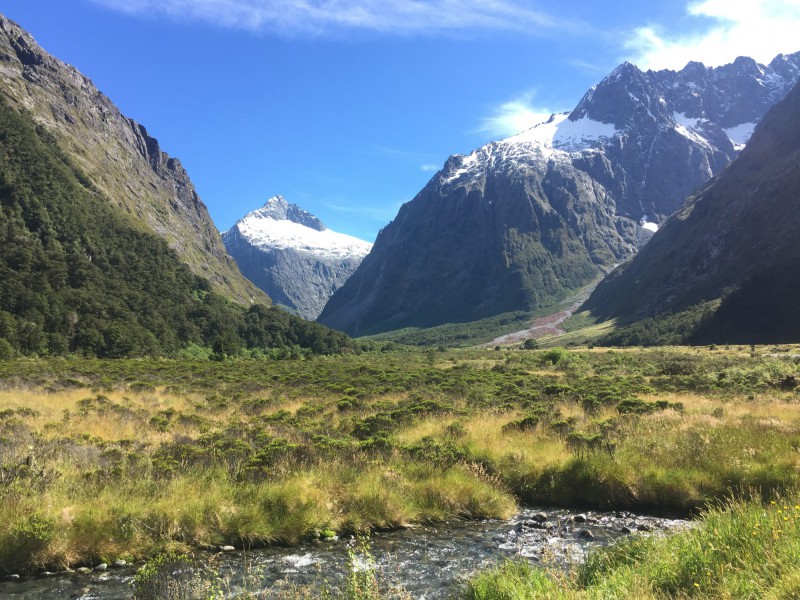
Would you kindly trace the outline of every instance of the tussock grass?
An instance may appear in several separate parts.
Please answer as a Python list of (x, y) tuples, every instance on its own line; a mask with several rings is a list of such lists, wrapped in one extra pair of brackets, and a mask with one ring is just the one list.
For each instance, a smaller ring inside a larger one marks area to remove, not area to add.
[(796, 488), (800, 471), (800, 366), (782, 347), (709, 349), (491, 351), (487, 350), (396, 352), (296, 361), (242, 361), (225, 363), (160, 361), (25, 360), (0, 363), (0, 547), (20, 548), (16, 553), (0, 553), (0, 570), (13, 572), (150, 556), (165, 550), (231, 544), (242, 547), (276, 543), (291, 544), (318, 536), (320, 531), (355, 532), (445, 519), (509, 516), (519, 502), (691, 514), (722, 498), (752, 494), (768, 500)]
[(586, 562), (569, 575), (554, 574), (522, 562), (507, 562), (494, 569), (477, 575), (466, 583), (460, 598), (474, 600), (559, 598), (566, 600), (580, 599), (701, 598), (728, 599), (757, 598), (786, 599), (797, 598), (800, 593), (797, 558), (800, 554), (800, 504), (782, 498), (765, 505), (758, 501), (731, 501), (720, 505), (703, 514), (696, 526), (664, 537), (631, 537), (606, 548), (594, 551)]

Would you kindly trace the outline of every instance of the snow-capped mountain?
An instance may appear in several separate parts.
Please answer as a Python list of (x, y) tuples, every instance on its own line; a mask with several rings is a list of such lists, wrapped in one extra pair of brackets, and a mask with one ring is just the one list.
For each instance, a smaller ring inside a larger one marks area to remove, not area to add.
[[(800, 83), (785, 98), (766, 113), (737, 160), (688, 197), (641, 252), (606, 277), (583, 306), (599, 318), (618, 318), (628, 322), (670, 313), (670, 319), (641, 323), (618, 333), (612, 342), (629, 344), (676, 343), (758, 343), (795, 342), (800, 336), (800, 246), (796, 233), (800, 227), (798, 200), (800, 183)], [(700, 303), (721, 298), (718, 310), (706, 304), (705, 311), (690, 310), (681, 317), (673, 316)]]
[(756, 124), (769, 108), (786, 95), (800, 76), (800, 52), (789, 56), (779, 55), (767, 67), (745, 57), (738, 58), (734, 63), (716, 68), (707, 68), (693, 61), (680, 71), (642, 71), (630, 63), (623, 63), (597, 85), (590, 89), (572, 112), (554, 115), (547, 121), (517, 135), (485, 146), (464, 157), (457, 155), (446, 164), (441, 182), (448, 184), (463, 184), (489, 170), (523, 171), (535, 160), (568, 161), (603, 185), (613, 197), (617, 215), (629, 217), (636, 221), (661, 222), (676, 210), (686, 196), (732, 160), (744, 147)]
[(788, 93), (800, 75), (799, 53), (788, 56), (779, 55), (767, 66), (745, 57), (723, 67), (709, 68), (693, 61), (680, 71), (643, 71), (625, 62), (587, 92), (572, 112), (552, 116), (549, 120), (515, 136), (484, 145), (467, 155), (453, 155), (413, 200), (402, 207), (396, 219), (380, 233), (373, 250), (347, 284), (331, 298), (319, 321), (357, 335), (416, 325), (427, 326), (456, 321), (468, 321), (513, 310), (528, 310), (551, 304), (632, 255), (689, 194), (735, 158), (764, 112)]
[(287, 203), (283, 197), (275, 196), (267, 201), (263, 207), (249, 213), (221, 235), (229, 253), (236, 261), (242, 273), (268, 294), (276, 304), (282, 304), (311, 321), (318, 316), (331, 294), (342, 285), (369, 252), (372, 244), (354, 237), (327, 229), (317, 217), (295, 205)]

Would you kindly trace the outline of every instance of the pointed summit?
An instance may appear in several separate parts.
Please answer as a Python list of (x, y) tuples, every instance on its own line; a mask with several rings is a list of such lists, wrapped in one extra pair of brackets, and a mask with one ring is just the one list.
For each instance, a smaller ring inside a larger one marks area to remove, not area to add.
[(250, 217), (259, 218), (267, 218), (279, 221), (287, 221), (301, 225), (319, 231), (325, 231), (326, 227), (321, 220), (312, 214), (296, 205), (288, 203), (280, 194), (272, 197), (266, 202), (262, 208), (247, 215), (245, 219)]
[(242, 273), (263, 290), (268, 290), (275, 303), (283, 305), (307, 319), (315, 319), (331, 294), (340, 287), (371, 249), (371, 243), (327, 229), (320, 219), (297, 205), (289, 203), (279, 194), (269, 199), (262, 207), (247, 214), (221, 236), (229, 253), (236, 261)]

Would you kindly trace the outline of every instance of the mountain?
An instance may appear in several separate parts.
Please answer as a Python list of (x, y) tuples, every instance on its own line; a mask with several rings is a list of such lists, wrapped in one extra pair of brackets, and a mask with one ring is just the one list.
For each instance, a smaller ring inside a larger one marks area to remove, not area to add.
[(771, 106), (785, 96), (800, 74), (800, 54), (778, 56), (767, 67), (745, 57), (717, 69), (690, 62), (682, 71), (643, 71), (625, 62), (585, 94), (572, 113), (559, 114), (521, 134), (480, 147), (467, 156), (453, 155), (415, 198), (402, 207), (394, 221), (380, 232), (373, 249), (346, 284), (332, 296), (318, 320), (356, 336), (412, 326), (432, 326), (448, 322), (469, 321), (513, 310), (530, 310), (552, 304), (629, 258), (692, 190), (729, 164), (743, 148), (755, 124)]
[(368, 253), (372, 245), (362, 240), (328, 229), (318, 218), (279, 196), (275, 196), (267, 201), (263, 207), (249, 213), (223, 234), (222, 238), (228, 252), (236, 261), (242, 273), (270, 296), (275, 303), (285, 306), (306, 319), (315, 320), (329, 298), (350, 276)]
[(94, 187), (143, 231), (152, 232), (163, 238), (194, 273), (208, 279), (216, 291), (248, 306), (252, 301), (269, 302), (265, 295), (241, 275), (235, 263), (227, 254), (219, 234), (180, 161), (162, 151), (157, 140), (149, 135), (144, 127), (127, 117), (80, 72), (45, 52), (26, 31), (0, 14), (0, 93), (13, 108), (25, 111), (47, 130)]
[(354, 350), (354, 345), (345, 335), (252, 299), (268, 299), (238, 272), (181, 165), (158, 150), (157, 142), (132, 121), (126, 119), (75, 70), (44, 54), (26, 33), (5, 19), (0, 19), (0, 360), (16, 357), (73, 354), (106, 358), (189, 355), (194, 357), (248, 354), (288, 357), (306, 353), (331, 353)]
[(800, 169), (800, 84), (782, 101), (769, 111), (759, 124), (741, 155), (726, 169), (690, 196), (636, 257), (613, 272), (598, 286), (585, 305), (596, 316), (603, 318), (616, 317), (631, 320), (653, 317), (632, 330), (640, 341), (658, 329), (662, 338), (682, 320), (671, 316), (704, 302), (722, 299), (718, 309), (704, 311), (703, 317), (678, 341), (763, 342), (796, 341), (800, 336), (800, 291), (796, 285), (800, 274), (800, 244), (796, 235), (800, 227)]
[(173, 356), (186, 349), (198, 357), (208, 353), (196, 346), (212, 349), (217, 356), (236, 355), (247, 349), (279, 356), (292, 356), (301, 348), (318, 353), (338, 352), (353, 347), (345, 335), (263, 304), (239, 305), (213, 291), (209, 281), (192, 273), (162, 237), (142, 229), (139, 222), (120, 210), (92, 183), (50, 133), (26, 111), (13, 108), (0, 95), (0, 360), (20, 355), (52, 355), (75, 354), (112, 358), (136, 356)]

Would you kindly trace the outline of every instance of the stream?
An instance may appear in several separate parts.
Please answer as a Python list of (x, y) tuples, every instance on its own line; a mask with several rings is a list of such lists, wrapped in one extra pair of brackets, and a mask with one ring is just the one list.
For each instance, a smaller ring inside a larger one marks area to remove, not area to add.
[[(355, 554), (356, 569), (376, 569), (382, 586), (401, 586), (411, 598), (428, 600), (450, 598), (469, 574), (508, 557), (520, 557), (558, 567), (565, 567), (583, 560), (588, 550), (628, 535), (652, 535), (686, 525), (685, 521), (621, 513), (589, 512), (527, 508), (508, 520), (456, 521), (373, 534), (369, 541), (371, 559), (360, 553)], [(317, 542), (290, 548), (273, 547), (249, 552), (207, 553), (204, 557), (207, 569), (222, 577), (222, 588), (227, 597), (234, 598), (246, 591), (250, 593), (265, 592), (262, 597), (281, 597), (281, 593), (302, 587), (318, 590), (325, 584), (335, 588), (344, 581), (353, 553), (351, 541), (340, 540), (332, 542)], [(51, 600), (56, 598), (93, 599), (119, 599), (131, 597), (131, 582), (140, 565), (84, 574), (72, 573), (0, 582), (0, 597)]]

